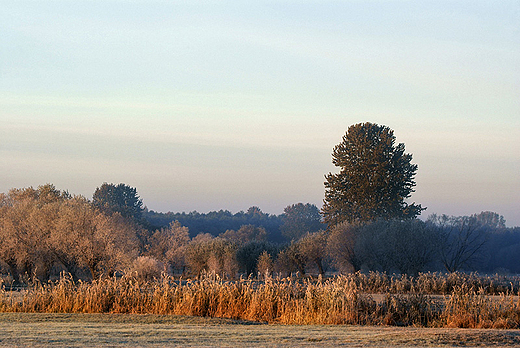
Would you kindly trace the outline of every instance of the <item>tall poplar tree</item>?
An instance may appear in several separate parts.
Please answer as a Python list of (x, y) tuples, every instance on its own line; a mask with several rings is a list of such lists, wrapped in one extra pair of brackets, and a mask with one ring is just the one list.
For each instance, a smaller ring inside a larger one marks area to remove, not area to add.
[(416, 184), (414, 180), (418, 165), (410, 163), (413, 155), (405, 153), (405, 147), (403, 143), (395, 144), (395, 137), (393, 131), (388, 127), (367, 122), (353, 125), (349, 127), (341, 143), (334, 147), (332, 155), (334, 165), (340, 168), (339, 173), (330, 173), (325, 176), (325, 197), (322, 212), (325, 222), (331, 227), (345, 221), (351, 223), (373, 221), (380, 218), (387, 219), (411, 219), (417, 217), (423, 209), (420, 204), (408, 204), (405, 200), (410, 197)]

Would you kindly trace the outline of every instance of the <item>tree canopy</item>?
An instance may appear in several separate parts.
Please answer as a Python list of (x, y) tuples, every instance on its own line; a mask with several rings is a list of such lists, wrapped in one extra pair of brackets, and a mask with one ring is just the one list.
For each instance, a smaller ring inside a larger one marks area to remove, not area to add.
[(137, 235), (139, 231), (130, 220), (122, 218), (119, 214), (107, 215), (94, 208), (86, 198), (81, 196), (71, 196), (68, 192), (58, 190), (50, 183), (36, 188), (12, 189), (6, 194), (0, 194), (0, 269), (6, 266), (14, 282), (18, 284), (23, 276), (34, 276), (43, 281), (48, 280), (53, 273), (63, 271), (70, 273), (76, 279), (88, 272), (94, 280), (101, 274), (109, 274), (119, 270), (123, 270), (138, 253)]
[(410, 197), (415, 185), (414, 179), (417, 169), (417, 165), (411, 163), (412, 155), (405, 153), (405, 147), (403, 143), (395, 144), (394, 132), (389, 127), (367, 122), (353, 125), (349, 127), (341, 143), (334, 147), (332, 155), (334, 165), (340, 168), (339, 173), (329, 173), (326, 177), (325, 185), (326, 189), (324, 203), (322, 210), (325, 222), (329, 226), (333, 226), (344, 221), (351, 222), (362, 222), (373, 221), (379, 218), (388, 219), (409, 219), (417, 217), (423, 209), (420, 204), (408, 204), (405, 200)]
[(314, 204), (306, 203), (307, 204), (300, 203), (299, 203), (286, 206), (282, 215), (282, 224), (280, 228), (284, 236), (289, 240), (298, 239), (309, 232), (315, 232), (321, 229), (323, 225), (321, 222), (321, 215), (319, 210)]
[(93, 197), (93, 204), (107, 214), (111, 214), (118, 211), (123, 217), (132, 218), (138, 221), (141, 218), (143, 210), (143, 203), (137, 193), (137, 190), (125, 184), (121, 183), (117, 185), (113, 184), (103, 183), (103, 185), (95, 190)]

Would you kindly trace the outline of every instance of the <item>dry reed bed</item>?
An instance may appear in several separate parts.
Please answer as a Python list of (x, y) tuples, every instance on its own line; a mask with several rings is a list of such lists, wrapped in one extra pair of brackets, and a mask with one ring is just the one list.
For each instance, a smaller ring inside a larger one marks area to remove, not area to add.
[(498, 275), (484, 276), (474, 273), (466, 273), (456, 272), (448, 274), (434, 272), (420, 273), (415, 277), (407, 275), (390, 275), (380, 272), (374, 272), (364, 273), (359, 272), (347, 275), (361, 290), (370, 293), (392, 293), (407, 294), (414, 293), (447, 295), (452, 293), (457, 288), (463, 286), (467, 287), (472, 290), (481, 291), (488, 295), (498, 295), (520, 291), (520, 276), (504, 276)]
[[(104, 278), (89, 282), (74, 282), (68, 275), (55, 282), (44, 284), (37, 283), (20, 293), (1, 290), (0, 295), (0, 312), (91, 313), (174, 314), (238, 319), (262, 322), (288, 324), (345, 324), (368, 325), (405, 325), (433, 327), (510, 328), (520, 328), (520, 301), (517, 292), (506, 290), (498, 296), (489, 297), (489, 289), (465, 281), (465, 276), (459, 275), (456, 282), (449, 283), (448, 276), (433, 274), (425, 276), (392, 278), (382, 274), (363, 275), (358, 273), (321, 280), (267, 277), (262, 281), (243, 279), (232, 281), (224, 281), (214, 274), (206, 275), (195, 281), (176, 281), (168, 275), (153, 281), (144, 281), (135, 276), (127, 275), (120, 278)], [(452, 288), (449, 294), (444, 295), (442, 303), (434, 301), (430, 295), (434, 286), (446, 292), (448, 282)], [(382, 301), (375, 302), (369, 292), (381, 292), (384, 288), (387, 292)], [(519, 285), (511, 284), (511, 290)]]

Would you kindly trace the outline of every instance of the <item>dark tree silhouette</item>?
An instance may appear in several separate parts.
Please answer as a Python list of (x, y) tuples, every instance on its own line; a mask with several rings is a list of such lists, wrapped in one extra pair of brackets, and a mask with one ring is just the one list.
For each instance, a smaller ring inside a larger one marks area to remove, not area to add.
[(280, 228), (284, 236), (290, 240), (294, 239), (296, 240), (300, 238), (308, 232), (315, 232), (323, 228), (323, 224), (321, 222), (321, 215), (319, 210), (315, 205), (307, 203), (308, 204), (298, 203), (286, 207), (282, 216), (282, 224)]
[(93, 204), (104, 212), (110, 215), (118, 211), (123, 217), (135, 219), (137, 221), (141, 220), (143, 209), (143, 203), (137, 193), (136, 189), (122, 183), (117, 185), (113, 184), (104, 183), (101, 187), (97, 188), (93, 196)]
[(192, 238), (201, 233), (209, 233), (214, 236), (220, 235), (229, 230), (238, 231), (243, 225), (251, 225), (264, 228), (267, 234), (267, 239), (272, 242), (280, 242), (284, 241), (280, 233), (281, 216), (264, 213), (257, 207), (250, 207), (247, 212), (241, 211), (234, 214), (227, 210), (213, 211), (206, 213), (201, 213), (194, 211), (187, 213), (172, 213), (174, 212), (163, 213), (152, 211), (146, 211), (142, 213), (144, 217), (150, 225), (154, 226), (156, 229), (168, 226), (172, 221), (179, 221), (181, 225), (189, 228), (190, 236)]
[(488, 211), (482, 211), (481, 213), (477, 214), (473, 214), (472, 217), (476, 219), (479, 223), (491, 229), (503, 229), (507, 226), (505, 226), (505, 222), (506, 222), (503, 216), (498, 214), (499, 213)]
[(438, 228), (439, 238), (439, 253), (440, 259), (443, 265), (448, 272), (455, 272), (464, 267), (474, 267), (475, 261), (481, 257), (483, 249), (489, 238), (488, 228), (479, 221), (476, 216), (452, 216), (431, 214), (428, 219), (428, 223)]
[(411, 219), (416, 217), (425, 209), (415, 203), (409, 204), (405, 202), (414, 190), (415, 183), (414, 179), (417, 169), (417, 165), (411, 163), (412, 155), (405, 153), (405, 147), (403, 143), (395, 144), (395, 136), (390, 128), (367, 122), (350, 126), (341, 143), (334, 147), (332, 155), (334, 165), (340, 168), (340, 172), (336, 174), (330, 173), (326, 176), (324, 205), (322, 209), (325, 223), (330, 227), (342, 222), (360, 222), (373, 221), (379, 218), (388, 219)]
[(308, 233), (304, 236), (296, 243), (298, 248), (299, 253), (303, 258), (306, 264), (313, 264), (317, 267), (319, 274), (324, 275), (327, 267), (327, 238), (328, 236), (326, 231), (322, 230), (312, 233)]

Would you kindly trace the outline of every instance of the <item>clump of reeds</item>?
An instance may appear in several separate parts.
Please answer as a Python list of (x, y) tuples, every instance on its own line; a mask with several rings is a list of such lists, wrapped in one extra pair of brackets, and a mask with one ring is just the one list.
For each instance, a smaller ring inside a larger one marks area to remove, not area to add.
[[(216, 317), (285, 324), (324, 324), (395, 325), (515, 328), (520, 326), (520, 299), (511, 291), (491, 298), (483, 287), (476, 289), (474, 284), (464, 284), (459, 278), (453, 279), (424, 275), (414, 278), (406, 276), (390, 277), (382, 273), (345, 275), (322, 280), (265, 277), (261, 280), (249, 278), (234, 281), (224, 280), (214, 273), (204, 275), (196, 280), (179, 280), (164, 274), (158, 279), (146, 281), (136, 273), (130, 273), (120, 277), (101, 278), (90, 282), (74, 281), (70, 276), (64, 275), (56, 282), (36, 283), (22, 292), (0, 290), (0, 311), (9, 312), (111, 313), (168, 314)], [(448, 282), (455, 283), (450, 294), (444, 296), (442, 303), (435, 302), (429, 294), (434, 289), (446, 291)], [(375, 301), (371, 293), (384, 290), (388, 292), (381, 301)]]
[(441, 311), (439, 306), (433, 302), (429, 296), (421, 294), (402, 295), (400, 294), (387, 294), (379, 305), (378, 310), (379, 323), (386, 325), (407, 326), (419, 326), (423, 327), (432, 326), (437, 322)]
[(520, 301), (519, 296), (514, 296), (507, 294), (502, 294), (498, 296), (492, 296), (486, 295), (484, 289), (475, 290), (466, 285), (462, 285), (455, 288), (451, 295), (446, 298), (445, 307), (442, 313), (441, 319), (445, 326), (450, 327), (473, 328), (516, 328), (520, 327)]
[(376, 293), (411, 294), (415, 293), (430, 294), (450, 294), (454, 289), (463, 285), (475, 290), (482, 289), (488, 295), (498, 295), (504, 293), (516, 292), (520, 291), (520, 278), (513, 276), (508, 277), (496, 275), (486, 276), (482, 276), (475, 273), (465, 273), (457, 272), (446, 274), (435, 272), (420, 273), (415, 276), (405, 275), (392, 275), (382, 272), (372, 272), (366, 273), (356, 272), (345, 276), (352, 280), (360, 290), (370, 293)]

